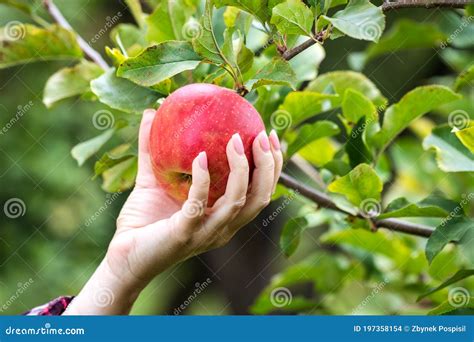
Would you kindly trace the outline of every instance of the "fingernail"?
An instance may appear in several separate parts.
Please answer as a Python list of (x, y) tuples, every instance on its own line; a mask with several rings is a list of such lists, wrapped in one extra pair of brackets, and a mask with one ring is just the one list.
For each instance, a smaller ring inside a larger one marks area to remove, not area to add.
[(276, 130), (272, 130), (269, 136), (270, 141), (272, 145), (275, 150), (280, 150), (280, 144), (279, 139), (275, 131)]
[(198, 156), (198, 161), (201, 168), (205, 171), (209, 170), (208, 169), (208, 162), (206, 152), (200, 152)]
[(259, 135), (259, 142), (261, 147), (264, 152), (269, 152), (270, 150), (270, 143), (265, 131), (262, 131)]
[(232, 136), (233, 145), (235, 150), (239, 155), (243, 155), (244, 153), (244, 148), (240, 135), (237, 133)]
[(155, 109), (146, 109), (143, 114), (146, 116), (150, 115), (154, 115), (156, 111)]

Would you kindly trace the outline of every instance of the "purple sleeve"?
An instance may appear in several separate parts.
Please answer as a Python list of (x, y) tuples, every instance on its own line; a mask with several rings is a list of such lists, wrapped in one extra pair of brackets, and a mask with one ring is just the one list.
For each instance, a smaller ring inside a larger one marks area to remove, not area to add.
[(32, 309), (22, 314), (24, 315), (43, 315), (48, 316), (62, 315), (75, 296), (63, 296), (53, 300), (46, 304), (42, 305)]

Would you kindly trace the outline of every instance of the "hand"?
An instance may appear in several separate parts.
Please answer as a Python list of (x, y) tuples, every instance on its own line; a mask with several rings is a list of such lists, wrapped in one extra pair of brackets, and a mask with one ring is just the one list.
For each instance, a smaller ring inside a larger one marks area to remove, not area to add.
[[(68, 309), (67, 314), (121, 314), (128, 313), (139, 293), (151, 279), (172, 265), (189, 257), (226, 244), (242, 226), (251, 221), (269, 203), (280, 175), (283, 160), (277, 135), (272, 131), (269, 139), (264, 131), (256, 137), (252, 147), (255, 167), (250, 188), (248, 190), (249, 170), (248, 161), (243, 152), (243, 146), (239, 134), (234, 135), (229, 142), (226, 149), (230, 172), (225, 193), (211, 208), (206, 208), (209, 189), (209, 173), (207, 169), (207, 156), (204, 150), (195, 158), (192, 167), (192, 182), (187, 201), (181, 207), (163, 191), (157, 183), (151, 165), (148, 144), (151, 125), (155, 111), (149, 110), (144, 112), (139, 134), (138, 172), (135, 187), (124, 205), (117, 221), (117, 231), (110, 244), (106, 257), (94, 275)], [(103, 307), (97, 304), (98, 293), (106, 291), (114, 301)]]

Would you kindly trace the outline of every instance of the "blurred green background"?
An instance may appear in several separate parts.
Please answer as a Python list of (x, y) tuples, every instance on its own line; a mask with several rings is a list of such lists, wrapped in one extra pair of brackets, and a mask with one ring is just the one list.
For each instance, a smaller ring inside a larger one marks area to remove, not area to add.
[[(8, 304), (1, 314), (17, 314), (62, 295), (77, 294), (102, 258), (115, 228), (115, 219), (128, 194), (120, 194), (91, 225), (85, 223), (111, 199), (101, 188), (100, 180), (93, 180), (93, 159), (80, 168), (69, 153), (73, 146), (100, 133), (92, 124), (92, 115), (102, 108), (101, 104), (72, 100), (65, 101), (48, 111), (42, 103), (42, 93), (45, 82), (65, 61), (28, 64), (0, 71), (0, 126), (5, 126), (19, 110), (31, 101), (33, 106), (0, 137), (0, 205), (13, 198), (23, 200), (26, 210), (25, 214), (15, 219), (0, 214), (0, 306)], [(171, 314), (193, 291), (197, 283), (204, 283), (209, 276), (213, 283), (185, 310), (186, 314), (221, 314), (244, 313), (276, 272), (293, 263), (280, 255), (277, 240), (281, 224), (277, 222), (267, 236), (251, 225), (226, 247), (191, 260), (159, 276), (143, 293), (133, 310), (133, 314)], [(444, 122), (452, 108), (462, 108), (473, 113), (473, 91), (471, 86), (467, 99), (416, 123), (387, 154), (396, 166), (399, 176), (386, 187), (389, 200), (402, 195), (415, 201), (439, 191), (456, 200), (460, 200), (459, 195), (474, 192), (473, 176), (468, 174), (445, 174), (438, 169), (432, 152), (423, 151), (419, 138), (427, 134), (433, 122)], [(395, 102), (406, 92), (416, 86), (429, 83), (450, 83), (463, 66), (462, 58), (472, 61), (472, 50), (467, 49), (455, 56), (428, 48), (388, 54), (370, 62), (364, 72), (391, 102)], [(105, 18), (122, 11), (121, 22), (132, 22), (132, 18), (124, 4), (119, 1), (81, 0), (77, 1), (57, 0), (57, 4), (74, 27), (86, 40), (90, 39), (104, 26)], [(326, 43), (326, 56), (318, 73), (348, 68), (348, 53), (364, 50), (365, 43), (344, 38)], [(408, 305), (396, 294), (387, 294), (381, 303), (370, 308), (370, 313), (421, 313), (421, 308)], [(388, 15), (388, 28), (401, 16), (423, 21), (450, 23), (448, 11), (409, 10)], [(372, 284), (356, 282), (332, 300), (335, 313), (351, 313), (351, 308), (344, 305), (352, 293), (367, 291)], [(0, 27), (13, 20), (29, 21), (21, 12), (0, 5)], [(307, 240), (299, 250), (296, 259), (319, 247)], [(108, 33), (93, 45), (100, 52), (108, 42)], [(31, 280), (28, 290), (12, 299), (18, 288)], [(119, 139), (135, 141), (135, 127)], [(424, 246), (424, 239), (412, 239), (415, 246)]]

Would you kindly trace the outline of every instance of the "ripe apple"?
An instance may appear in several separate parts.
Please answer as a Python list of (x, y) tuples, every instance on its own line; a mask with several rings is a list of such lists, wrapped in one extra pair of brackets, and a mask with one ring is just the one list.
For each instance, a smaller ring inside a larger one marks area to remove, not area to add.
[(265, 128), (259, 113), (250, 103), (234, 91), (211, 84), (191, 84), (178, 89), (166, 98), (157, 111), (152, 125), (150, 137), (150, 150), (152, 166), (158, 182), (170, 196), (180, 202), (185, 202), (191, 184), (192, 162), (201, 151), (206, 151), (211, 183), (209, 192), (208, 205), (212, 206), (217, 199), (224, 194), (229, 173), (229, 168), (226, 153), (226, 146), (233, 134), (239, 133), (242, 139), (246, 156), (249, 162), (250, 173), (253, 169), (252, 148), (253, 139)]

